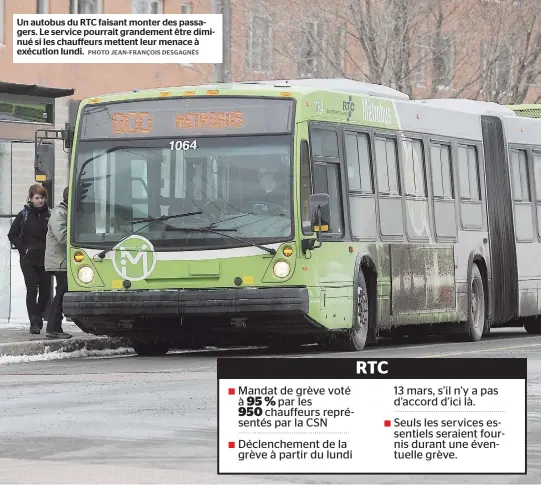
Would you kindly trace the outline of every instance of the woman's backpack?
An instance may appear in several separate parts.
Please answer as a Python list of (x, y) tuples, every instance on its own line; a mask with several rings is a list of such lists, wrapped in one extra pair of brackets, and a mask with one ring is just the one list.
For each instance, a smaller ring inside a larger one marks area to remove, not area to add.
[[(20, 230), (18, 236), (18, 240), (22, 241), (24, 233), (24, 229), (28, 218), (29, 211), (29, 207), (25, 205), (23, 209), (23, 218), (22, 218)], [(51, 216), (51, 212), (50, 208), (47, 208), (48, 213), (49, 217)], [(12, 243), (11, 246), (12, 249), (16, 249), (16, 248)]]

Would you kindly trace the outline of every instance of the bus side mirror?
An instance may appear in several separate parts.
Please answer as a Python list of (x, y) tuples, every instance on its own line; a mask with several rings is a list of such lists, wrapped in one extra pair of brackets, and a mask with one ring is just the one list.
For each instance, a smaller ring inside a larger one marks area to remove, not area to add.
[(75, 128), (71, 127), (70, 123), (65, 123), (65, 130), (62, 131), (62, 136), (63, 140), (64, 150), (70, 151), (73, 145), (74, 133), (74, 129)]
[(41, 183), (52, 182), (54, 175), (55, 150), (53, 144), (49, 143), (42, 143), (37, 144), (35, 148), (35, 161), (34, 165), (35, 171), (35, 181)]
[[(307, 250), (312, 250), (322, 246), (321, 233), (324, 232), (330, 232), (330, 198), (328, 194), (325, 193), (311, 194), (309, 198), (310, 222), (310, 229), (317, 234), (316, 239), (311, 238), (303, 239), (302, 242), (302, 251), (306, 254)], [(316, 240), (319, 244), (316, 247)]]
[(311, 223), (311, 229), (319, 236), (321, 232), (330, 232), (330, 198), (328, 194), (324, 193), (319, 193), (310, 195), (309, 200)]

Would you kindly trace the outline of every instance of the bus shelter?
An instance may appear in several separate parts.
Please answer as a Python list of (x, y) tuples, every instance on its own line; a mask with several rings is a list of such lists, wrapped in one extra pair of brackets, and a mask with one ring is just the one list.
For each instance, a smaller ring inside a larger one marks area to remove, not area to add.
[[(28, 320), (25, 303), (26, 291), (19, 263), (19, 256), (16, 250), (12, 250), (7, 235), (12, 221), (25, 204), (29, 186), (35, 182), (34, 175), (35, 135), (37, 130), (62, 128), (70, 119), (70, 97), (74, 94), (74, 89), (61, 89), (34, 85), (0, 82), (0, 275), (0, 325), (7, 323), (22, 323)], [(54, 190), (55, 186), (63, 188), (68, 183), (69, 161), (69, 153), (65, 152), (61, 141), (54, 142), (55, 172), (54, 182), (45, 188), (53, 195), (48, 204), (52, 206), (61, 201), (62, 190)]]

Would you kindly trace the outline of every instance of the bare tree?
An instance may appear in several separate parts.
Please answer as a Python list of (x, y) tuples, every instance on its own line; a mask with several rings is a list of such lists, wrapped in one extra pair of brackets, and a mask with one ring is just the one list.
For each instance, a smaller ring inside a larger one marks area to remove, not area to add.
[(493, 50), (493, 56), (485, 68), (485, 82), (483, 87), (486, 97), (493, 101), (512, 104), (522, 103), (528, 95), (531, 88), (541, 87), (541, 12), (539, 8), (539, 2), (535, 0), (508, 0), (500, 14), (505, 17), (504, 23), (505, 29), (504, 34)]
[(536, 6), (538, 0), (480, 0), (469, 4), (468, 18), (476, 19), (473, 31), (475, 35), (459, 39), (456, 48), (465, 62), (456, 65), (457, 75), (454, 80), (453, 97), (464, 97), (495, 102), (516, 104), (524, 102), (529, 95), (534, 93), (537, 84), (539, 88), (541, 69), (541, 15)]
[[(264, 0), (234, 0), (236, 8), (243, 11), (249, 19), (264, 15), (272, 25), (274, 34), (270, 36), (252, 21), (248, 20), (246, 35), (250, 38), (260, 35), (260, 39), (267, 37), (270, 46), (269, 55), (272, 60), (272, 69), (268, 66), (258, 74), (271, 73), (278, 77), (347, 77), (374, 83), (388, 85), (412, 95), (416, 86), (425, 82), (426, 73), (433, 58), (434, 33), (430, 26), (431, 15), (444, 0), (313, 0), (308, 4), (303, 0), (293, 0), (286, 5)], [(249, 57), (253, 56), (253, 48), (244, 54)]]
[(233, 56), (237, 59), (244, 59), (243, 67), (233, 75), (247, 79), (270, 78), (345, 77), (344, 60), (347, 52), (346, 45), (347, 29), (337, 20), (335, 12), (328, 12), (317, 5), (318, 0), (308, 6), (304, 0), (292, 0), (285, 3), (279, 3), (268, 0), (232, 0), (232, 7), (237, 17), (244, 24), (237, 26), (244, 32), (245, 44), (238, 39), (233, 48)]
[(361, 63), (366, 63), (365, 78), (367, 82), (389, 85), (412, 96), (415, 83), (423, 82), (428, 54), (430, 47), (430, 34), (427, 24), (427, 18), (439, 0), (363, 0), (357, 1), (351, 0), (344, 14), (344, 22), (349, 19), (351, 40), (348, 58), (356, 70), (360, 71)]
[(238, 56), (246, 59), (242, 76), (255, 78), (346, 77), (393, 87), (414, 97), (466, 97), (506, 103), (521, 103), (539, 87), (541, 75), (541, 11), (536, 0), (312, 0), (309, 4), (304, 0), (292, 0), (284, 4), (269, 0), (231, 0), (239, 18), (245, 18), (246, 49), (242, 53), (237, 42)]

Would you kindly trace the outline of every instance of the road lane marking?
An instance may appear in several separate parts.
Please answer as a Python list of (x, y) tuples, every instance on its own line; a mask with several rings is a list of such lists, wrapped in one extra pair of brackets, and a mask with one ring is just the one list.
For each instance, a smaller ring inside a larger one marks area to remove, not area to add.
[(420, 356), (416, 358), (427, 358), (447, 356), (476, 353), (487, 352), (504, 351), (509, 350), (529, 348), (541, 346), (541, 343), (535, 343), (531, 344), (517, 346), (499, 347), (488, 349), (483, 349), (463, 351), (450, 352)]

